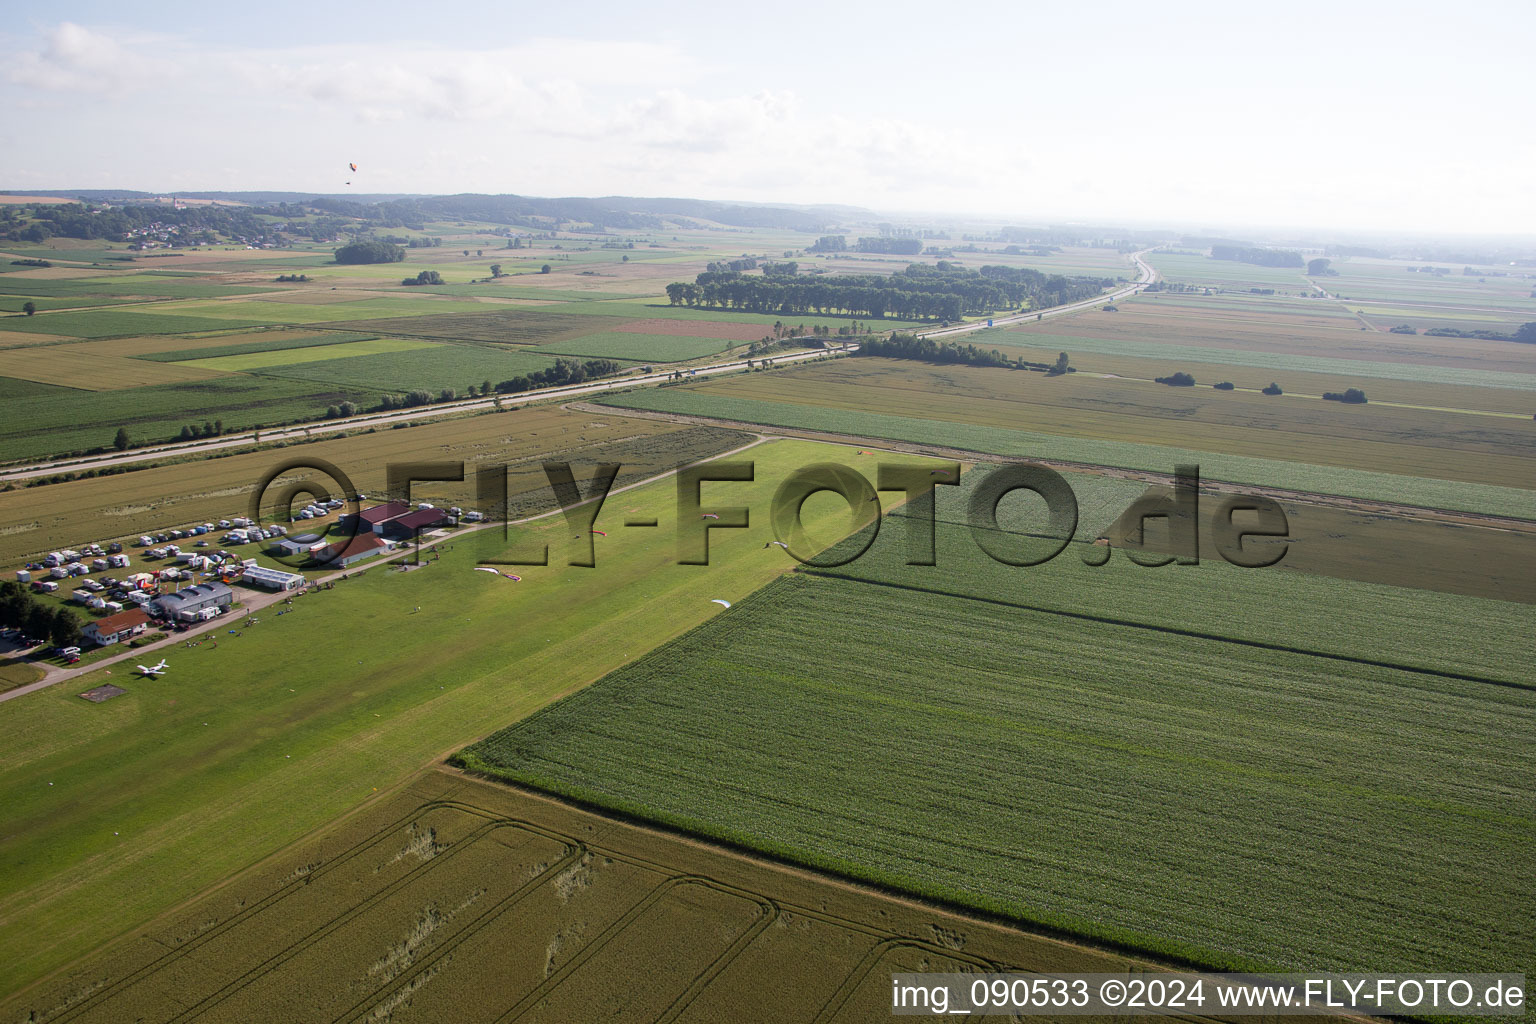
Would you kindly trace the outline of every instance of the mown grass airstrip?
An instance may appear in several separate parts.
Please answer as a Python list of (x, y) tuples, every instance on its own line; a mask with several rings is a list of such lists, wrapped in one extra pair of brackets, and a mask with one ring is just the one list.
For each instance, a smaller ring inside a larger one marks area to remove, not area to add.
[[(8, 822), (0, 857), (0, 990), (11, 991), (295, 840), (458, 746), (518, 718), (722, 611), (712, 598), (736, 602), (795, 564), (778, 548), (765, 546), (767, 510), (777, 484), (800, 464), (848, 458), (846, 449), (800, 442), (777, 442), (752, 448), (758, 479), (731, 487), (730, 500), (753, 508), (754, 529), (715, 537), (711, 566), (676, 566), (676, 488), (672, 480), (610, 497), (597, 526), (597, 569), (569, 568), (565, 544), (572, 532), (560, 516), (501, 541), (499, 531), (477, 543), (459, 537), (439, 561), (407, 573), (374, 570), (297, 601), (291, 614), (260, 613), (260, 624), (201, 647), (166, 649), (171, 671), (162, 679), (137, 681), (104, 671), (0, 705), (0, 727), (29, 741), (0, 748), (0, 790)], [(519, 568), (521, 583), (473, 570), (479, 558), (549, 542), (551, 565)], [(129, 694), (96, 706), (74, 695), (107, 680), (126, 686)], [(659, 518), (660, 529), (626, 531), (621, 524), (628, 515)], [(841, 507), (824, 516), (829, 531), (847, 518)]]

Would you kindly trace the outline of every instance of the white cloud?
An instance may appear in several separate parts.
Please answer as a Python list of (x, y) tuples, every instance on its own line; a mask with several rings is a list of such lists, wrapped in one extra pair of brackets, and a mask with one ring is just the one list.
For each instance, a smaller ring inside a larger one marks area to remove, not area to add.
[(84, 91), (121, 87), (132, 82), (135, 68), (144, 68), (145, 54), (136, 54), (109, 36), (70, 22), (63, 22), (47, 33), (42, 48), (19, 54), (6, 76), (11, 82), (51, 91)]

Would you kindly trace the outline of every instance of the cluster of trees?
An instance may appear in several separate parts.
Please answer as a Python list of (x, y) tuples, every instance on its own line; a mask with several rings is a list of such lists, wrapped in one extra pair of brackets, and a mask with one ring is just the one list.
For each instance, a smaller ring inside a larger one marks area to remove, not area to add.
[(178, 440), (185, 441), (206, 437), (214, 437), (221, 436), (224, 431), (222, 420), (208, 421), (200, 426), (194, 423), (184, 425), (178, 435)]
[(1228, 391), (1235, 390), (1235, 384), (1229, 381), (1222, 381), (1213, 385), (1213, 389)]
[(431, 404), (433, 400), (430, 392), (418, 389), (410, 391), (403, 395), (386, 394), (382, 396), (378, 407), (379, 411), (391, 411), (399, 409), (414, 408)]
[(1307, 262), (1307, 276), (1339, 276), (1337, 271), (1331, 269), (1331, 261), (1326, 258), (1315, 258)]
[(1426, 336), (1521, 342), (1526, 343), (1536, 343), (1536, 321), (1524, 324), (1511, 334), (1507, 334), (1486, 329), (1463, 330), (1452, 328), (1432, 328), (1425, 331)]
[(912, 238), (880, 237), (859, 237), (856, 247), (858, 252), (903, 255), (917, 255), (923, 251), (924, 245), (922, 239)]
[(70, 646), (76, 644), (81, 634), (81, 622), (74, 612), (62, 606), (39, 599), (14, 580), (0, 583), (0, 628), (15, 628), (29, 638), (46, 641), (56, 646)]
[(1368, 401), (1363, 390), (1356, 388), (1348, 388), (1343, 393), (1331, 392), (1325, 392), (1322, 396), (1324, 400), (1335, 401), (1354, 404), (1363, 404)]
[(828, 235), (821, 237), (807, 249), (811, 252), (842, 252), (847, 250), (846, 238), (840, 235)]
[(706, 272), (713, 274), (738, 274), (757, 269), (759, 263), (755, 258), (747, 257), (729, 261), (710, 261), (706, 266)]
[(401, 284), (407, 286), (436, 285), (441, 285), (446, 283), (439, 272), (435, 270), (423, 270), (415, 277), (402, 279)]
[(312, 279), (306, 274), (284, 274), (277, 277), (276, 281), (282, 283), (307, 283)]
[(1214, 243), (1211, 247), (1211, 258), (1219, 260), (1233, 261), (1271, 267), (1289, 268), (1306, 266), (1300, 254), (1292, 251)]
[(856, 355), (861, 356), (878, 356), (888, 358), (918, 360), (929, 362), (980, 366), (1011, 367), (1015, 362), (996, 350), (982, 350), (971, 344), (963, 344), (947, 341), (939, 341), (906, 333), (896, 333), (887, 338), (872, 338), (862, 341)]
[(325, 419), (333, 419), (350, 417), (356, 415), (359, 411), (357, 404), (347, 401), (336, 405), (332, 405), (327, 408), (325, 415)]
[(392, 243), (380, 240), (359, 240), (337, 248), (334, 252), (335, 262), (339, 264), (377, 264), (403, 261), (405, 257), (405, 249)]
[(903, 319), (956, 320), (967, 314), (979, 314), (1001, 309), (1023, 308), (1027, 303), (1044, 308), (1092, 297), (1111, 281), (1104, 279), (1043, 274), (1036, 270), (988, 265), (974, 271), (942, 260), (935, 266), (917, 263), (890, 275), (795, 276), (784, 273), (755, 278), (731, 271), (705, 271), (693, 283), (675, 282), (665, 288), (670, 304), (796, 315), (835, 313), (883, 318), (889, 314)]
[(40, 205), (31, 209), (32, 223), (23, 228), (18, 220), (6, 219), (15, 226), (4, 234), (10, 240), (40, 242), (56, 236), (73, 238), (124, 241), (155, 225), (176, 226), (181, 239), (190, 241), (199, 236), (209, 241), (216, 235), (238, 236), (250, 239), (267, 238), (275, 229), (252, 208), (210, 205), (175, 208), (158, 204), (135, 204), (102, 208), (88, 202), (53, 205)]
[(1407, 324), (1401, 324), (1388, 329), (1390, 333), (1407, 335), (1415, 335), (1418, 333), (1416, 328)]
[(46, 259), (34, 258), (26, 258), (22, 259), (14, 259), (10, 261), (10, 265), (15, 266), (19, 266), (41, 268), (49, 268), (53, 266), (52, 262)]
[(583, 361), (561, 358), (551, 367), (502, 381), (494, 386), (497, 393), (518, 393), (542, 387), (553, 387), (581, 384), (587, 380), (618, 373), (623, 369), (622, 363), (609, 359), (599, 359)]
[(1276, 382), (1272, 382), (1266, 387), (1260, 390), (1263, 395), (1276, 396), (1283, 394), (1281, 387)]
[(1196, 379), (1189, 373), (1180, 371), (1164, 377), (1159, 377), (1155, 378), (1155, 382), (1171, 386), (1192, 386), (1196, 383)]

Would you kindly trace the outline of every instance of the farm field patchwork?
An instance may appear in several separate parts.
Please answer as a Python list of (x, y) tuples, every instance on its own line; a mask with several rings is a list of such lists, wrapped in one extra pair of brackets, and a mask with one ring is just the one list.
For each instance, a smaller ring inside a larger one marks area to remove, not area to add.
[[(380, 351), (363, 358), (331, 358), (325, 348), (311, 352), (328, 354), (324, 360), (300, 361), (290, 365), (269, 365), (255, 371), (264, 377), (289, 378), (347, 388), (394, 392), (422, 389), (434, 392), (447, 387), (463, 392), (471, 385), (478, 387), (487, 379), (493, 384), (554, 365), (557, 355), (525, 350), (510, 350), (482, 345), (406, 341), (408, 348)], [(356, 342), (360, 346), (372, 346), (375, 342)], [(234, 357), (241, 360), (260, 357)], [(377, 403), (376, 396), (366, 404)]]
[(646, 334), (614, 331), (593, 334), (571, 339), (546, 342), (538, 347), (539, 351), (559, 355), (579, 356), (585, 358), (609, 358), (648, 362), (674, 362), (701, 358), (711, 355), (724, 355), (732, 345), (741, 343), (729, 340), (659, 334)]
[(698, 415), (804, 429), (952, 445), (978, 451), (1170, 472), (1175, 462), (1196, 462), (1214, 479), (1532, 518), (1531, 492), (1497, 483), (1531, 479), (1531, 424), (1419, 410), (1361, 407), (1187, 388), (1157, 388), (1134, 382), (1080, 379), (1083, 373), (1055, 379), (1020, 371), (854, 358), (829, 360), (768, 373), (745, 374), (693, 386), (653, 389), (600, 398), (600, 404)]
[(510, 345), (537, 344), (559, 337), (573, 337), (596, 326), (589, 320), (541, 308), (520, 307), (469, 312), (445, 312), (430, 316), (391, 317), (351, 324), (340, 322), (332, 324), (334, 328), (368, 330), (396, 336), (436, 338), (446, 340)]
[(12, 317), (4, 320), (5, 329), (12, 331), (35, 332), (82, 338), (96, 338), (157, 333), (176, 334), (224, 329), (236, 326), (254, 326), (261, 320), (243, 317), (231, 308), (228, 318), (167, 312), (113, 309), (97, 311), (40, 313), (31, 317)]
[(186, 364), (157, 363), (124, 357), (77, 350), (75, 346), (60, 345), (28, 348), (7, 351), (2, 359), (5, 370), (12, 377), (90, 391), (113, 390), (212, 379), (222, 375), (217, 368)]
[(98, 306), (123, 305), (126, 300), (120, 297), (93, 296), (67, 297), (50, 297), (34, 296), (27, 293), (18, 294), (0, 294), (0, 312), (13, 313), (23, 313), (26, 303), (31, 302), (37, 311), (47, 311)]
[(437, 312), (447, 314), (454, 311), (480, 308), (476, 302), (413, 297), (367, 299), (344, 303), (324, 303), (304, 304), (255, 300), (238, 300), (177, 304), (175, 308), (194, 315), (252, 323), (303, 324), (318, 324), (342, 321), (362, 320), (359, 330), (394, 333), (385, 329), (368, 325), (368, 320)]
[[(222, 374), (201, 380), (108, 391), (70, 393), (67, 403), (48, 393), (10, 401), (0, 411), (0, 428), (6, 458), (17, 460), (110, 445), (119, 426), (126, 427), (134, 441), (174, 439), (183, 424), (222, 421), (227, 431), (323, 416), (326, 407), (344, 401), (377, 403), (378, 392), (269, 376)], [(145, 366), (159, 368), (169, 365), (145, 362)]]
[[(1323, 356), (1163, 343), (1150, 344), (1123, 338), (1102, 338), (1080, 335), (1056, 335), (1016, 330), (994, 331), (977, 333), (974, 343), (979, 347), (1020, 348), (1037, 352), (1067, 350), (1069, 354), (1086, 353), (1159, 361), (1166, 369), (1185, 362), (1243, 367), (1255, 377), (1265, 376), (1265, 381), (1276, 379), (1276, 374), (1299, 373), (1315, 378), (1327, 374), (1334, 382), (1355, 381), (1374, 390), (1378, 380), (1400, 381), (1414, 384), (1524, 392), (1536, 391), (1536, 358), (1529, 373), (1427, 365), (1423, 363), (1357, 359), (1340, 359)], [(1536, 409), (1536, 400), (1527, 395), (1494, 396), (1493, 400), (1516, 401)]]
[(1525, 374), (1536, 372), (1536, 350), (1518, 343), (1399, 335), (1363, 330), (1358, 327), (1291, 324), (1280, 317), (1220, 318), (1164, 307), (1162, 298), (1141, 296), (1120, 306), (1118, 313), (1091, 312), (1035, 326), (1025, 325), (1009, 330), (1022, 338), (1036, 332), (1050, 336), (1121, 340), (1143, 347), (1149, 355), (1165, 344), (1252, 353), (1277, 353), (1295, 356), (1416, 364), (1430, 367)]
[(374, 336), (366, 333), (350, 334), (346, 332), (269, 329), (255, 332), (212, 335), (203, 338), (175, 337), (157, 337), (81, 343), (75, 347), (98, 346), (98, 350), (124, 354), (155, 361), (174, 362), (286, 350), (292, 350), (370, 340)]
[[(775, 582), (716, 620), (458, 755), (466, 768), (905, 891), (1215, 966), (1299, 970), (1520, 969), (1533, 939), (1533, 746), (1536, 683), (1520, 662), (1501, 666), (1524, 676), (1525, 689), (1354, 664), (1344, 685), (1331, 659), (1059, 615), (989, 593), (979, 600), (888, 583), (802, 573)], [(1226, 596), (1259, 616), (1241, 581)], [(1419, 855), (1424, 835), (1435, 835), (1436, 859)], [(829, 628), (839, 632), (835, 657), (824, 648)], [(1152, 603), (1134, 584), (1126, 602)], [(1463, 618), (1482, 637), (1487, 625)]]
[(345, 342), (339, 344), (284, 348), (200, 358), (175, 362), (177, 366), (232, 372), (301, 365), (335, 359), (352, 358), (426, 349), (441, 348), (428, 342), (399, 339), (377, 338)]

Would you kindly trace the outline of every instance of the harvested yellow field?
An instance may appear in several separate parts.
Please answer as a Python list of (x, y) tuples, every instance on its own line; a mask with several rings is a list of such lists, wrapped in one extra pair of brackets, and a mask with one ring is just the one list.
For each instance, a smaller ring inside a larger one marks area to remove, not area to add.
[(21, 332), (0, 330), (0, 349), (6, 349), (16, 347), (28, 347), (48, 344), (66, 340), (66, 336), (61, 336), (30, 332)]
[(8, 351), (4, 357), (3, 368), (6, 376), (89, 391), (112, 390), (152, 385), (202, 380), (225, 376), (223, 372), (199, 367), (139, 360), (120, 355), (81, 351), (82, 346), (59, 345), (43, 347), (36, 346)]

